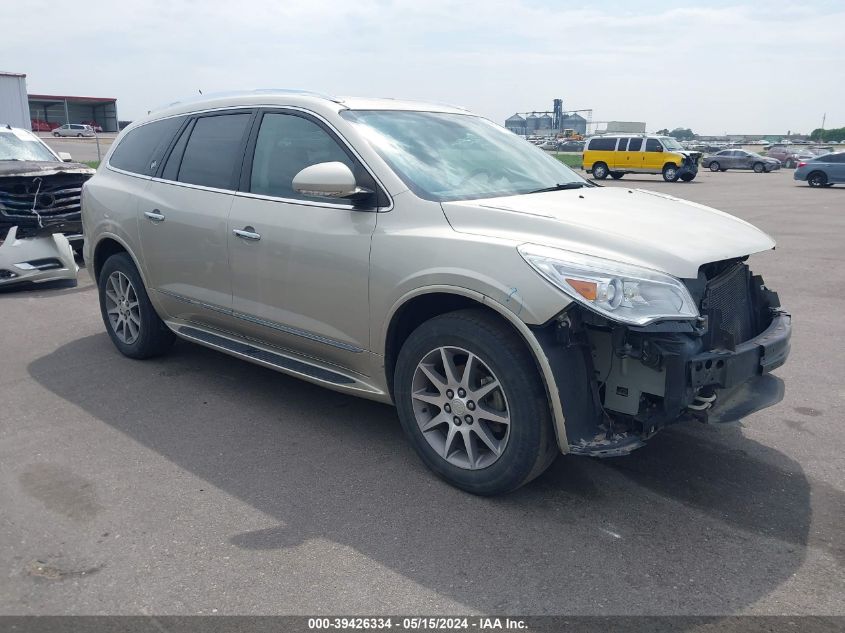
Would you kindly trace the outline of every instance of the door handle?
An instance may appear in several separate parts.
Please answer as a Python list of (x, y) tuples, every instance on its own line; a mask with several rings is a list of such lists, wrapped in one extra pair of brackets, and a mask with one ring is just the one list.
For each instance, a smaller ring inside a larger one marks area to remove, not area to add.
[(247, 226), (242, 229), (233, 229), (233, 234), (238, 237), (250, 241), (258, 241), (261, 237), (259, 233), (255, 232), (255, 228), (251, 226)]
[(166, 218), (157, 208), (152, 211), (147, 211), (143, 213), (151, 222), (156, 223), (163, 222)]

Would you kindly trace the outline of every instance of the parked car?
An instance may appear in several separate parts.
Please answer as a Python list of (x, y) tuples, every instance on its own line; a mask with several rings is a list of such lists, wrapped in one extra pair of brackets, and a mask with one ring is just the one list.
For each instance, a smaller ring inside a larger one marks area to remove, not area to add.
[(94, 131), (90, 126), (82, 124), (66, 124), (56, 128), (52, 132), (52, 134), (57, 137), (63, 136), (65, 137), (69, 136), (76, 137), (91, 137), (95, 135)]
[(661, 428), (684, 419), (728, 422), (781, 399), (783, 382), (769, 373), (788, 356), (791, 325), (777, 298), (748, 267), (747, 256), (774, 248), (775, 240), (743, 220), (670, 196), (635, 189), (594, 186), (551, 156), (498, 125), (460, 109), (438, 105), (375, 99), (335, 99), (305, 94), (263, 91), (173, 105), (129, 126), (112, 145), (99, 170), (82, 190), (86, 256), (97, 284), (104, 325), (118, 351), (134, 359), (164, 354), (177, 336), (344, 393), (395, 404), (402, 426), (419, 456), (437, 475), (477, 495), (513, 490), (544, 471), (559, 452), (598, 456), (623, 455), (638, 447)]
[(557, 151), (566, 152), (583, 152), (583, 150), (586, 142), (582, 141), (563, 140), (558, 142)]
[(713, 155), (705, 157), (702, 161), (702, 166), (708, 168), (712, 171), (726, 171), (729, 169), (750, 169), (758, 173), (769, 172), (780, 169), (781, 165), (780, 161), (770, 157), (766, 157), (754, 152), (749, 152), (745, 150), (730, 149), (720, 151)]
[(806, 161), (801, 161), (798, 165), (793, 176), (795, 180), (805, 181), (812, 187), (829, 187), (835, 184), (845, 184), (845, 152), (836, 152), (817, 157)]
[(814, 153), (805, 147), (794, 145), (796, 144), (775, 144), (768, 150), (767, 155), (778, 160), (787, 168), (795, 168), (799, 162), (810, 160), (816, 157)]
[(75, 279), (77, 271), (70, 242), (79, 250), (82, 245), (82, 230), (80, 212), (81, 186), (95, 171), (84, 165), (71, 162), (71, 155), (55, 153), (29, 130), (2, 126), (0, 130), (0, 287), (29, 281), (37, 283), (59, 279)]
[(664, 179), (669, 182), (680, 180), (688, 182), (694, 179), (697, 173), (700, 153), (684, 150), (675, 138), (661, 136), (627, 135), (625, 136), (604, 136), (589, 138), (583, 154), (583, 168), (597, 179), (605, 179), (609, 174), (613, 179), (618, 179), (629, 173), (652, 174), (662, 174)]

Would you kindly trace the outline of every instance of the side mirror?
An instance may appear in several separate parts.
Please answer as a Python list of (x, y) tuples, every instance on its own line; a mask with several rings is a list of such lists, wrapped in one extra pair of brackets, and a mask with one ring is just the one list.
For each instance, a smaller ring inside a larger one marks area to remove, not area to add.
[(303, 169), (294, 176), (292, 186), (296, 192), (309, 197), (355, 198), (373, 194), (372, 190), (357, 185), (354, 174), (347, 165), (337, 161), (314, 164)]
[(72, 162), (72, 157), (70, 153), (66, 152), (58, 152), (59, 159), (63, 162)]

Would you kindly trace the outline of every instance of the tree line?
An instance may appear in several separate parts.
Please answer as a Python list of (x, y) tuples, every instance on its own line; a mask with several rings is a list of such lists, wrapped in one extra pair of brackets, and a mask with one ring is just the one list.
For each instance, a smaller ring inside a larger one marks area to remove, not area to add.
[(810, 136), (810, 139), (816, 141), (828, 142), (833, 141), (841, 141), (845, 140), (845, 127), (835, 128), (825, 130), (821, 128), (814, 129)]

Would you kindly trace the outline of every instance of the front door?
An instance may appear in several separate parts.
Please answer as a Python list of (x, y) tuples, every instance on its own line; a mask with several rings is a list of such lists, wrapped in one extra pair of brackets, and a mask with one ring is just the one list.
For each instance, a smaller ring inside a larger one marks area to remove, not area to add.
[(659, 173), (662, 170), (664, 163), (663, 147), (659, 140), (654, 138), (648, 138), (645, 143), (644, 162), (643, 166), (646, 171)]
[(368, 289), (370, 243), (378, 215), (375, 208), (356, 208), (352, 203), (340, 199), (307, 197), (294, 191), (291, 181), (300, 170), (314, 164), (338, 160), (351, 168), (359, 184), (375, 188), (375, 183), (341, 140), (318, 119), (298, 111), (265, 110), (250, 143), (240, 193), (236, 195), (229, 218), (228, 245), (232, 279), (234, 316), (244, 334), (270, 344), (353, 369), (361, 364), (360, 354), (369, 348), (369, 312)]

